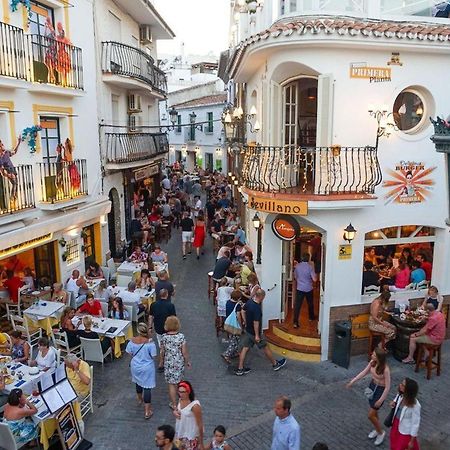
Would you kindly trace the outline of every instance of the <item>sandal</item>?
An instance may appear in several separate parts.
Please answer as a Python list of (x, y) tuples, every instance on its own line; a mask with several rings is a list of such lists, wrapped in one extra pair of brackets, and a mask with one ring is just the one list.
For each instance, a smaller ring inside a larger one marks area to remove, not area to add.
[(415, 364), (415, 361), (413, 359), (407, 360), (406, 359), (401, 361), (403, 362), (401, 363), (406, 364), (411, 364), (409, 365)]

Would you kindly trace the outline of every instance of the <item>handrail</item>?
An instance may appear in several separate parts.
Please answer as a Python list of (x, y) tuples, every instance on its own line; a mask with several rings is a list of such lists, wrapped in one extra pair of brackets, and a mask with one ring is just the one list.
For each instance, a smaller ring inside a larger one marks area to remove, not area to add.
[(164, 153), (168, 153), (168, 141), (166, 133), (122, 132), (105, 132), (106, 158), (106, 163), (122, 163), (146, 160)]
[(153, 89), (162, 94), (167, 95), (167, 81), (164, 72), (157, 67), (154, 60), (151, 56), (139, 49), (126, 44), (112, 41), (102, 42), (102, 71), (105, 73), (110, 73), (125, 76), (139, 80), (147, 84)]
[(31, 165), (20, 165), (15, 168), (15, 174), (11, 173), (0, 175), (0, 215), (16, 213), (23, 210), (35, 207), (34, 186), (32, 167)]
[(364, 147), (319, 147), (307, 148), (295, 147), (245, 146), (240, 154), (241, 177), (245, 186), (250, 189), (263, 192), (291, 192), (315, 195), (344, 194), (354, 194), (358, 193), (373, 194), (376, 186), (380, 184), (382, 179), (376, 148), (368, 146)]

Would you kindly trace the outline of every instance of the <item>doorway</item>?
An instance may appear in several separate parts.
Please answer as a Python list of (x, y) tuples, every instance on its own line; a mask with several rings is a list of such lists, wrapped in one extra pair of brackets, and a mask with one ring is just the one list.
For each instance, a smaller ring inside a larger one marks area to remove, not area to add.
[(35, 248), (33, 251), (35, 269), (36, 275), (36, 279), (39, 280), (42, 285), (51, 285), (57, 281), (56, 267), (55, 256), (55, 249), (56, 241), (53, 241)]
[(120, 230), (121, 226), (120, 217), (120, 203), (119, 196), (117, 190), (114, 188), (110, 190), (108, 197), (111, 202), (111, 209), (108, 215), (108, 223), (109, 245), (110, 250), (112, 258), (117, 257), (117, 253), (118, 239), (120, 239)]
[(211, 171), (211, 173), (214, 169), (213, 153), (205, 153), (205, 169)]
[[(282, 253), (283, 265), (285, 268), (283, 275), (282, 292), (282, 314), (285, 326), (291, 334), (314, 337), (318, 337), (318, 322), (320, 315), (320, 301), (323, 283), (323, 237), (320, 232), (310, 227), (302, 226), (300, 233), (293, 241), (283, 243)], [(305, 298), (303, 301), (299, 316), (299, 328), (294, 328), (294, 310), (296, 291), (296, 283), (293, 275), (296, 265), (301, 261), (303, 254), (309, 254), (309, 261), (314, 267), (314, 271), (317, 276), (317, 281), (313, 285), (313, 299), (315, 320), (309, 321), (308, 306)]]

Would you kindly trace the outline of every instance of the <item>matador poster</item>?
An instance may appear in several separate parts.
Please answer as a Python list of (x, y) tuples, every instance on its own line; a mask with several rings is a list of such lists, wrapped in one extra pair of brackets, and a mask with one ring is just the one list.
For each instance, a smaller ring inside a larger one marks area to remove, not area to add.
[(383, 183), (383, 187), (388, 188), (388, 192), (384, 196), (387, 204), (392, 202), (397, 203), (407, 203), (407, 204), (424, 202), (429, 196), (435, 182), (430, 176), (436, 167), (426, 167), (423, 162), (407, 161), (401, 161), (395, 166), (395, 170), (387, 169), (388, 178)]

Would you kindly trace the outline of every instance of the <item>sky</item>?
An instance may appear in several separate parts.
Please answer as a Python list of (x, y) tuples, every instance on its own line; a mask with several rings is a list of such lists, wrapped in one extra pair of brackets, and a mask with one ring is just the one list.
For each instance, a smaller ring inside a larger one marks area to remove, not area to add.
[(185, 55), (206, 55), (212, 52), (218, 57), (221, 51), (226, 50), (228, 46), (229, 14), (229, 0), (153, 0), (153, 4), (166, 22), (174, 32), (176, 36), (174, 40), (162, 40), (158, 41), (158, 54), (179, 55), (182, 41), (185, 45)]

